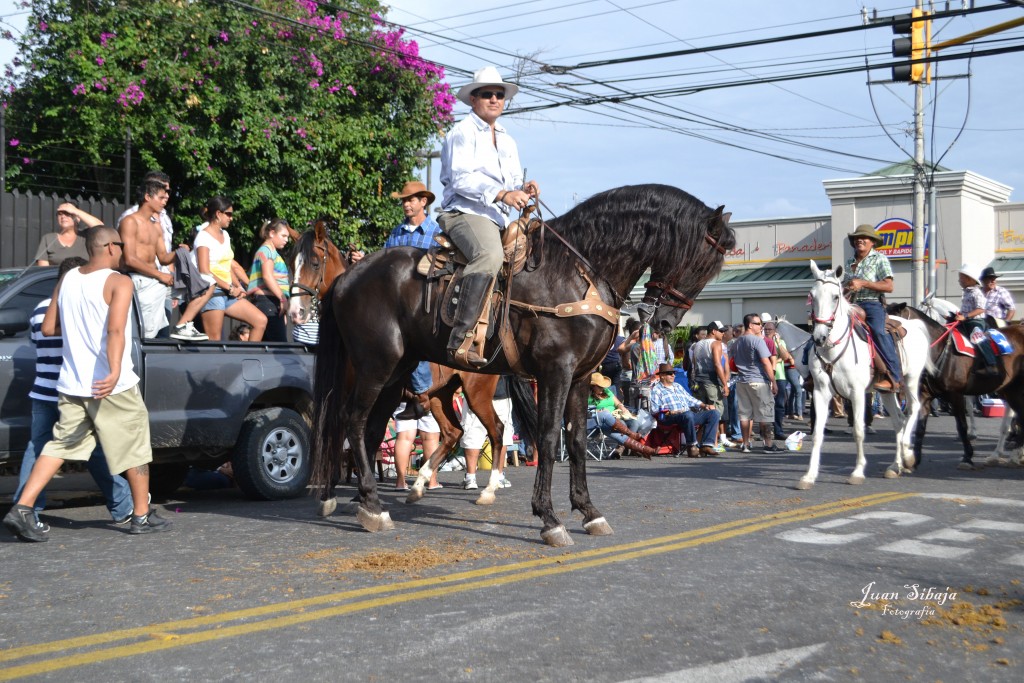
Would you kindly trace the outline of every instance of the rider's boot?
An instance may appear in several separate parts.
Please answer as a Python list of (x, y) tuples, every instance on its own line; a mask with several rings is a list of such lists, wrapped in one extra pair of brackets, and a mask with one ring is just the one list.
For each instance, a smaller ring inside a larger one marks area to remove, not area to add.
[(494, 277), (484, 273), (472, 273), (464, 276), (459, 284), (458, 300), (448, 347), (449, 356), (455, 365), (473, 370), (478, 369), (487, 364), (487, 359), (480, 355), (474, 345), (478, 321), (485, 310)]

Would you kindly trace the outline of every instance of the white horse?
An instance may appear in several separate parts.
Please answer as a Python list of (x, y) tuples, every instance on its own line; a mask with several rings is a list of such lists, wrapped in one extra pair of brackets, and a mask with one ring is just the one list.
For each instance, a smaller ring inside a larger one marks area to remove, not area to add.
[[(813, 444), (809, 469), (796, 485), (799, 490), (806, 490), (812, 487), (817, 478), (826, 421), (820, 417), (827, 414), (829, 403), (834, 393), (848, 399), (852, 405), (853, 431), (857, 452), (856, 466), (848, 480), (849, 484), (863, 484), (866, 461), (863, 444), (864, 434), (864, 401), (873, 376), (871, 353), (868, 342), (862, 341), (856, 332), (853, 309), (843, 296), (842, 265), (832, 271), (821, 271), (813, 260), (809, 263), (816, 283), (811, 288), (809, 300), (812, 308), (812, 337), (814, 345), (810, 355), (810, 371), (814, 380), (814, 407), (819, 419), (815, 420)], [(908, 332), (897, 345), (897, 352), (902, 366), (908, 413), (905, 417), (894, 393), (883, 394), (887, 408), (893, 419), (896, 433), (896, 455), (893, 463), (886, 471), (885, 478), (894, 478), (911, 469), (915, 463), (910, 441), (920, 410), (918, 391), (921, 373), (929, 365), (929, 339), (923, 321), (898, 319)]]

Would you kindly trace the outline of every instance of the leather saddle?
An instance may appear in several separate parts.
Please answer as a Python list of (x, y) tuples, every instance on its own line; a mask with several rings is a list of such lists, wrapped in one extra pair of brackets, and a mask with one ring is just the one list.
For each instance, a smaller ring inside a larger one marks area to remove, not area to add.
[[(434, 292), (427, 295), (428, 307), (432, 302), (439, 311), (441, 320), (445, 325), (452, 326), (458, 301), (462, 272), (468, 260), (444, 232), (435, 235), (435, 243), (421, 259), (416, 270), (428, 280), (428, 287), (434, 288)], [(501, 307), (497, 305), (506, 282), (523, 270), (532, 251), (532, 236), (541, 225), (541, 220), (529, 217), (535, 207), (530, 204), (518, 220), (512, 222), (502, 233), (504, 260), (492, 293), (487, 338), (491, 337), (497, 327), (495, 323)]]

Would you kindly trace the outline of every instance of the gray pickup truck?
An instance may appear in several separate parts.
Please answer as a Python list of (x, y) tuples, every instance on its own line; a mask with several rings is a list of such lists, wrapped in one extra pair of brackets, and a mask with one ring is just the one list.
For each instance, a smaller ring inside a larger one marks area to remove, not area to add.
[[(313, 353), (301, 344), (281, 343), (215, 342), (184, 343), (165, 339), (139, 340), (140, 323), (134, 306), (131, 322), (135, 331), (132, 353), (144, 400), (149, 411), (153, 452), (152, 487), (155, 494), (168, 494), (180, 486), (189, 467), (213, 468), (230, 459), (238, 487), (250, 498), (269, 500), (299, 496), (306, 488), (310, 475), (310, 420), (312, 412)], [(35, 375), (35, 348), (30, 339), (29, 319), (38, 302), (51, 296), (58, 276), (56, 267), (33, 267), (0, 272), (0, 467), (16, 469), (30, 436), (31, 402), (28, 397)]]

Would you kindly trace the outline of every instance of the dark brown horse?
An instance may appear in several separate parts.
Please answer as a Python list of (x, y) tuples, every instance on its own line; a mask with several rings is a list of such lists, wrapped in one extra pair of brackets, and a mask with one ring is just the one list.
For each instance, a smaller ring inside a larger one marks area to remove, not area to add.
[[(583, 514), (584, 530), (595, 535), (611, 534), (613, 530), (590, 499), (585, 473), (586, 397), (590, 373), (600, 364), (613, 338), (617, 311), (633, 286), (649, 267), (655, 275), (656, 299), (692, 300), (721, 268), (725, 252), (736, 243), (722, 207), (713, 210), (682, 190), (660, 185), (622, 187), (595, 195), (533, 234), (534, 262), (541, 265), (514, 276), (509, 297), (520, 304), (507, 308), (513, 348), (502, 348), (501, 333), (494, 334), (483, 349), (491, 362), (480, 371), (491, 375), (514, 372), (510, 356), (519, 357), (514, 371), (537, 379), (538, 386), (539, 464), (532, 502), (534, 514), (543, 520), (542, 539), (556, 547), (573, 543), (553, 509), (550, 491), (554, 460), (564, 419), (570, 456), (570, 503)], [(315, 388), (317, 410), (314, 445), (315, 484), (328, 485), (335, 473), (346, 437), (351, 443), (360, 477), (358, 522), (371, 532), (394, 527), (381, 505), (369, 458), (380, 442), (409, 374), (420, 359), (446, 363), (449, 328), (435, 319), (436, 302), (427, 308), (425, 279), (415, 271), (422, 250), (399, 247), (368, 256), (335, 282), (322, 310)], [(598, 295), (583, 302), (588, 290)]]
[(1013, 346), (1013, 353), (998, 357), (998, 375), (993, 376), (977, 372), (983, 362), (980, 357), (974, 358), (955, 353), (952, 344), (952, 335), (947, 333), (947, 328), (922, 311), (902, 304), (894, 304), (887, 309), (890, 314), (925, 321), (928, 333), (932, 340), (931, 354), (936, 370), (922, 374), (920, 398), (926, 409), (922, 410), (917, 424), (914, 441), (914, 451), (917, 467), (921, 465), (923, 443), (930, 411), (927, 408), (933, 398), (944, 398), (952, 408), (956, 422), (957, 432), (965, 452), (958, 468), (967, 470), (976, 469), (973, 461), (974, 449), (968, 434), (965, 397), (996, 393), (1020, 415), (1024, 409), (1024, 326), (1011, 326), (1001, 330)]

